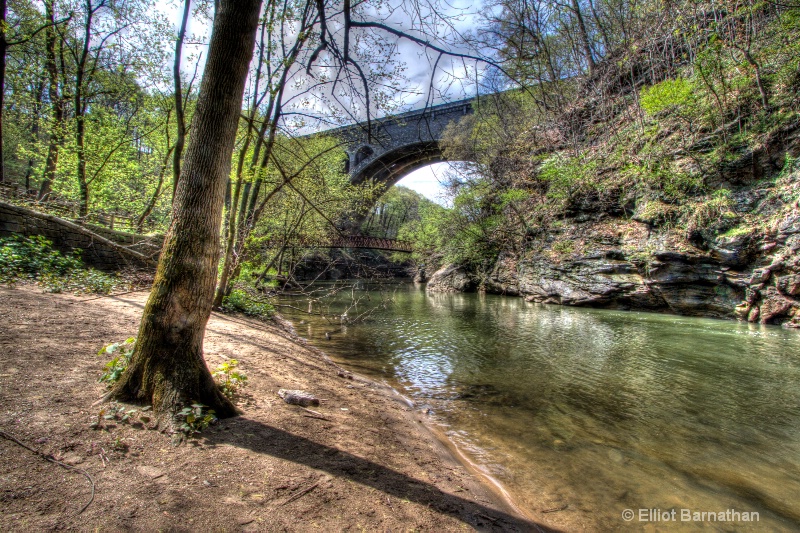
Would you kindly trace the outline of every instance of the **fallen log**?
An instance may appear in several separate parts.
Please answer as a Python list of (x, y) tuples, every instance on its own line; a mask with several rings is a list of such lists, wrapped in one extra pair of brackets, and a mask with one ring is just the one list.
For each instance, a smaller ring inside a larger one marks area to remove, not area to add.
[(292, 390), (280, 389), (277, 394), (288, 404), (295, 405), (299, 405), (303, 407), (314, 406), (319, 406), (320, 402), (319, 399), (304, 391), (300, 390)]

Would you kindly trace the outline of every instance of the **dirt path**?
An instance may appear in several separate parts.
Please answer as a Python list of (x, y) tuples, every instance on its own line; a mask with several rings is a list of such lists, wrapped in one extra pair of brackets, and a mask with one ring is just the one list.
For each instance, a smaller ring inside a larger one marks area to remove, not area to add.
[[(206, 359), (211, 367), (234, 357), (249, 380), (242, 416), (209, 427), (198, 440), (173, 448), (167, 435), (119, 423), (91, 429), (90, 420), (101, 408), (92, 405), (105, 389), (96, 380), (105, 361), (95, 355), (102, 345), (135, 335), (146, 294), (142, 293), (96, 299), (42, 293), (37, 287), (22, 287), (0, 291), (0, 429), (28, 445), (87, 472), (97, 485), (94, 501), (80, 516), (78, 512), (90, 498), (90, 484), (84, 476), (46, 461), (5, 438), (0, 438), (0, 531), (21, 531), (63, 529), (114, 531), (369, 531), (546, 530), (544, 526), (518, 519), (471, 477), (421, 425), (418, 415), (383, 386), (357, 376), (353, 380), (338, 377), (338, 368), (320, 353), (274, 325), (234, 316), (212, 315), (205, 343)], [(278, 399), (278, 388), (305, 389), (325, 400), (317, 410), (327, 421)]]

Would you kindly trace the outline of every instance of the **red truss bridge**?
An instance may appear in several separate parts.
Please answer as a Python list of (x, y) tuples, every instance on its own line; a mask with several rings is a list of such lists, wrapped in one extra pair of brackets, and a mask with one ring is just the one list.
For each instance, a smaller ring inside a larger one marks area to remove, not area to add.
[(320, 240), (302, 239), (290, 240), (288, 245), (303, 248), (336, 248), (369, 249), (411, 253), (414, 247), (410, 241), (406, 241), (394, 239), (356, 235), (340, 235), (331, 237), (324, 241)]

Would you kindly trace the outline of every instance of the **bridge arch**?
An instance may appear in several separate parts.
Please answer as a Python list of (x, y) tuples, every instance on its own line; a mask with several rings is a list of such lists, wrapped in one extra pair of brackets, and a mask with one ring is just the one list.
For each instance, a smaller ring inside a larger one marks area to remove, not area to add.
[(367, 182), (372, 182), (380, 185), (383, 190), (387, 190), (407, 175), (418, 169), (431, 164), (445, 161), (440, 145), (437, 141), (422, 141), (424, 142), (411, 143), (383, 153), (358, 169), (351, 176), (351, 183), (360, 184)]
[(466, 99), (428, 107), (374, 120), (369, 127), (364, 123), (355, 124), (326, 131), (322, 134), (338, 137), (346, 146), (348, 157), (344, 164), (345, 170), (350, 174), (352, 183), (359, 184), (369, 180), (381, 185), (386, 190), (397, 182), (406, 174), (428, 164), (444, 161), (439, 143), (446, 128), (450, 124), (473, 112), (474, 97)]
[[(346, 147), (348, 157), (343, 163), (343, 167), (350, 176), (350, 182), (357, 185), (370, 182), (378, 186), (379, 194), (366, 201), (374, 203), (380, 195), (413, 171), (431, 164), (445, 161), (440, 142), (447, 126), (474, 112), (473, 104), (478, 98), (469, 98), (374, 120), (369, 127), (363, 123), (331, 129), (320, 133), (339, 138)], [(365, 218), (364, 214), (351, 214), (343, 216), (341, 227), (346, 233), (357, 233)]]

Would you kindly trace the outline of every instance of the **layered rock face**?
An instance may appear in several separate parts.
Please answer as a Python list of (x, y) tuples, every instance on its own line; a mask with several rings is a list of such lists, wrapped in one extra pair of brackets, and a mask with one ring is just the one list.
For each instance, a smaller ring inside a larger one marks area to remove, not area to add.
[[(667, 312), (686, 315), (744, 319), (749, 321), (800, 327), (800, 209), (795, 202), (791, 209), (783, 209), (771, 228), (762, 229), (743, 227), (719, 235), (701, 230), (689, 240), (678, 231), (657, 231), (649, 224), (630, 218), (618, 218), (599, 215), (592, 221), (579, 222), (580, 217), (567, 219), (534, 242), (521, 258), (509, 254), (499, 257), (491, 272), (482, 274), (454, 265), (446, 265), (432, 276), (428, 285), (429, 291), (457, 291), (484, 290), (490, 293), (521, 296), (539, 303)], [(795, 193), (800, 196), (800, 186)]]
[(759, 266), (753, 270), (746, 289), (745, 300), (737, 306), (736, 313), (739, 318), (746, 318), (749, 322), (774, 323), (782, 323), (787, 326), (800, 327), (800, 213), (785, 220), (773, 241), (766, 242), (763, 247), (771, 251), (762, 257)]

